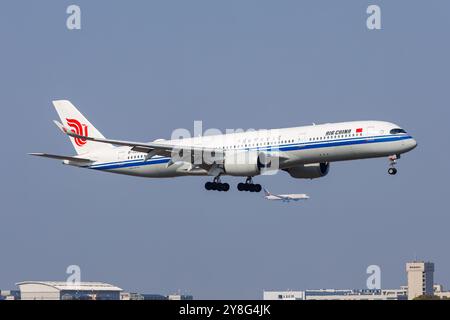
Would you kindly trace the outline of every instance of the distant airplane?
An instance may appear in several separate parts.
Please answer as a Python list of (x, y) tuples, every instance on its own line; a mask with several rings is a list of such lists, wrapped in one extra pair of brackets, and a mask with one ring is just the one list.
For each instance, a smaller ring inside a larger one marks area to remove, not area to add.
[(271, 194), (268, 190), (264, 188), (264, 192), (265, 194), (264, 198), (268, 200), (277, 200), (285, 202), (296, 201), (302, 200), (306, 200), (310, 198), (308, 195), (304, 194), (283, 194), (277, 195)]
[[(245, 183), (239, 183), (236, 188), (240, 191), (260, 192), (262, 188), (260, 184), (253, 184), (253, 178), (273, 168), (285, 171), (293, 178), (302, 179), (311, 179), (323, 177), (329, 173), (330, 162), (382, 157), (388, 157), (390, 164), (388, 171), (389, 175), (395, 175), (397, 171), (395, 164), (400, 155), (414, 149), (417, 144), (411, 135), (394, 123), (382, 121), (354, 121), (288, 128), (252, 131), (170, 140), (159, 139), (152, 142), (140, 142), (106, 139), (77, 109), (72, 103), (66, 100), (58, 100), (53, 103), (62, 123), (55, 121), (58, 127), (69, 136), (77, 155), (69, 156), (40, 153), (32, 153), (31, 155), (61, 160), (66, 165), (140, 177), (157, 178), (169, 178), (183, 176), (210, 176), (214, 179), (205, 183), (206, 190), (228, 191), (230, 187), (228, 183), (221, 183), (221, 176), (246, 177)], [(154, 112), (148, 120), (149, 125), (159, 119)], [(132, 122), (126, 125), (134, 126)]]

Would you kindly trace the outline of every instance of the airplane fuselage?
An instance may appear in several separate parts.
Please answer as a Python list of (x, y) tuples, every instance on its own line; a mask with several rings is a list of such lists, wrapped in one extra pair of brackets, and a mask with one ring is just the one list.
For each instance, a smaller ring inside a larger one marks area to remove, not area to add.
[(289, 194), (273, 195), (271, 194), (264, 197), (268, 200), (278, 201), (282, 201), (286, 202), (295, 201), (306, 200), (310, 197), (305, 194)]
[[(414, 149), (417, 143), (414, 139), (397, 125), (388, 122), (378, 121), (354, 121), (278, 129), (260, 130), (247, 132), (164, 141), (164, 142), (182, 147), (193, 145), (209, 148), (221, 149), (225, 152), (249, 151), (277, 152), (283, 160), (279, 165), (279, 169), (287, 169), (301, 165), (317, 163), (324, 163), (399, 155)], [(196, 167), (188, 163), (177, 163), (168, 165), (171, 157), (157, 156), (147, 159), (145, 153), (133, 151), (131, 147), (114, 147), (96, 154), (92, 152), (88, 157), (96, 161), (84, 167), (96, 170), (135, 176), (157, 178), (193, 175), (208, 175), (208, 171), (200, 167)], [(227, 171), (222, 174), (227, 175)]]

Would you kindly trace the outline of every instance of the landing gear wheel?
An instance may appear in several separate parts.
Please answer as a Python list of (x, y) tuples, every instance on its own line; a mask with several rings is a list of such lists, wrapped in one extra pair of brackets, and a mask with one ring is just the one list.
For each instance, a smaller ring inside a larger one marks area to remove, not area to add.
[(395, 168), (389, 168), (388, 171), (389, 175), (395, 175), (397, 173), (397, 169)]
[(240, 183), (237, 185), (237, 189), (240, 191), (259, 192), (261, 192), (262, 188), (260, 184), (254, 184), (251, 182), (251, 178), (248, 178), (246, 183)]
[(212, 190), (217, 191), (221, 191), (228, 192), (230, 187), (228, 183), (212, 182), (206, 182), (205, 185), (205, 189), (209, 191)]

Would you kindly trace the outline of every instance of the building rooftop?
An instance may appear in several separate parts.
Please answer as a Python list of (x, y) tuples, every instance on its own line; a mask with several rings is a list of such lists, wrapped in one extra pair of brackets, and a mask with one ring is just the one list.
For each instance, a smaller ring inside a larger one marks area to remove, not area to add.
[(110, 284), (99, 282), (82, 282), (76, 283), (60, 281), (24, 281), (15, 284), (18, 286), (27, 285), (39, 285), (52, 287), (59, 290), (82, 291), (122, 291), (122, 289), (116, 286)]

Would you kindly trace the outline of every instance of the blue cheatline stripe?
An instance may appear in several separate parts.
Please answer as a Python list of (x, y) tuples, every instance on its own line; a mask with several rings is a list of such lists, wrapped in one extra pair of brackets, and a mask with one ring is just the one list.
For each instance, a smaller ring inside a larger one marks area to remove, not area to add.
[[(403, 140), (412, 139), (412, 137), (408, 135), (403, 135), (401, 136), (395, 135), (389, 136), (359, 137), (357, 138), (343, 139), (324, 141), (319, 141), (291, 144), (266, 146), (264, 147), (247, 148), (239, 149), (238, 150), (280, 151), (290, 151), (312, 149), (333, 147), (351, 145), (356, 145), (374, 143), (399, 141)], [(140, 159), (103, 163), (90, 166), (88, 168), (100, 170), (107, 170), (156, 164), (168, 163), (170, 159), (169, 157), (161, 157), (159, 158), (153, 158), (146, 161)]]
[(103, 170), (123, 168), (140, 166), (158, 164), (165, 163), (169, 162), (170, 158), (168, 158), (164, 157), (164, 158), (153, 159), (145, 161), (141, 160), (137, 160), (133, 162), (122, 162), (115, 164), (107, 164), (109, 165), (101, 164), (97, 165), (88, 167), (91, 169)]
[[(141, 159), (135, 159), (131, 160), (126, 160), (111, 162), (109, 162), (97, 164), (92, 165), (91, 168), (96, 168), (94, 167), (100, 166), (116, 164), (121, 164), (139, 162), (139, 163), (144, 161)], [(150, 160), (147, 161), (150, 161), (155, 160), (163, 158), (168, 158), (166, 157), (156, 156)]]

